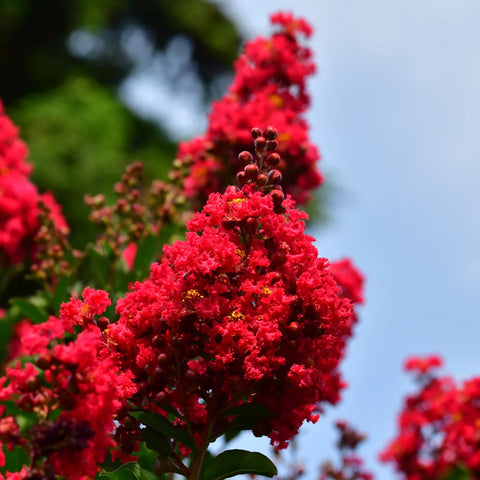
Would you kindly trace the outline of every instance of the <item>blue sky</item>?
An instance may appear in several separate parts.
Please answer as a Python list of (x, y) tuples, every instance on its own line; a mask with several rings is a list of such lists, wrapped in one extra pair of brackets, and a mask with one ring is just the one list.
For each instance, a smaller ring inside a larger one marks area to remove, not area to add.
[[(478, 349), (479, 336), (480, 242), (480, 134), (480, 31), (478, 27), (480, 4), (474, 0), (426, 0), (399, 2), (380, 0), (308, 0), (288, 1), (218, 0), (248, 37), (269, 33), (268, 14), (280, 9), (289, 10), (308, 19), (316, 31), (311, 42), (320, 71), (309, 84), (314, 107), (309, 114), (313, 138), (323, 153), (321, 168), (335, 188), (330, 223), (311, 232), (316, 238), (320, 255), (333, 259), (350, 255), (365, 273), (367, 304), (361, 309), (361, 319), (343, 367), (349, 386), (343, 402), (316, 425), (307, 425), (302, 429), (298, 457), (308, 461), (310, 480), (317, 477), (316, 464), (332, 452), (333, 434), (330, 423), (337, 418), (347, 418), (371, 437), (361, 451), (378, 479), (395, 478), (389, 468), (379, 466), (375, 456), (394, 433), (396, 417), (405, 394), (414, 387), (409, 378), (400, 370), (407, 355), (440, 352), (446, 360), (446, 370), (460, 380), (480, 373)], [(263, 442), (244, 438), (242, 445), (260, 449)]]

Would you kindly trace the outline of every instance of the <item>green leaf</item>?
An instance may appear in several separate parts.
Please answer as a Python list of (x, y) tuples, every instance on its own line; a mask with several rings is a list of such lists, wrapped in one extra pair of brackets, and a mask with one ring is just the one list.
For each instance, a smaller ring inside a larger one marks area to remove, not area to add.
[(152, 234), (144, 238), (142, 242), (138, 244), (138, 247), (134, 262), (133, 271), (135, 272), (136, 278), (140, 280), (145, 278), (149, 272), (150, 266), (155, 259), (156, 250), (157, 246), (157, 241), (156, 236)]
[(129, 415), (141, 421), (145, 425), (163, 434), (169, 438), (172, 438), (180, 442), (194, 451), (197, 451), (198, 449), (194, 441), (187, 432), (174, 426), (162, 415), (155, 413), (143, 411), (136, 412), (131, 412)]
[(236, 450), (228, 450), (223, 452), (211, 461), (207, 467), (202, 473), (201, 480), (220, 480), (242, 474), (252, 474), (265, 476), (270, 478), (277, 474), (277, 469), (270, 459), (261, 453), (235, 449)]
[(60, 306), (63, 302), (67, 302), (70, 298), (67, 298), (70, 282), (70, 277), (65, 276), (60, 279), (53, 295), (53, 306), (58, 313)]
[(5, 458), (6, 462), (4, 467), (0, 471), (4, 473), (7, 471), (12, 472), (16, 472), (20, 471), (22, 467), (28, 464), (29, 460), (27, 452), (22, 448), (16, 446), (11, 451), (8, 449), (4, 449)]
[(473, 476), (465, 466), (460, 464), (455, 464), (452, 468), (443, 478), (443, 480), (471, 480), (474, 478)]
[(268, 408), (265, 404), (255, 403), (248, 403), (244, 404), (230, 408), (221, 414), (222, 417), (240, 417), (271, 418), (275, 417), (275, 414), (271, 413)]
[(172, 452), (172, 448), (169, 437), (162, 433), (147, 426), (146, 428), (142, 429), (142, 439), (150, 450), (154, 450), (154, 451), (166, 456), (170, 456)]
[(151, 472), (140, 467), (140, 465), (136, 462), (130, 462), (123, 465), (117, 469), (111, 472), (103, 471), (99, 473), (99, 476), (109, 478), (115, 480), (157, 480), (157, 477)]
[(24, 316), (31, 320), (35, 323), (42, 323), (47, 320), (49, 316), (47, 312), (43, 309), (30, 301), (22, 298), (15, 298), (10, 301), (20, 312)]
[(113, 259), (106, 254), (103, 255), (96, 250), (95, 246), (91, 244), (87, 247), (86, 251), (87, 251), (92, 264), (93, 272), (97, 281), (97, 285), (106, 285), (107, 283), (109, 270)]

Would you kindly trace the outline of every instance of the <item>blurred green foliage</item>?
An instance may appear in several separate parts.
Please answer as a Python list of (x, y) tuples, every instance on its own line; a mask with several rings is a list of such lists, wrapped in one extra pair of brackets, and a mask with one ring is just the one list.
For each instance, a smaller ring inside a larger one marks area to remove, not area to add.
[[(113, 183), (118, 181), (126, 165), (136, 160), (143, 161), (148, 178), (164, 178), (176, 151), (175, 143), (169, 138), (164, 127), (141, 118), (122, 104), (117, 94), (119, 86), (133, 75), (140, 65), (144, 68), (176, 38), (181, 37), (191, 53), (190, 64), (182, 66), (174, 76), (170, 70), (162, 78), (174, 91), (179, 82), (179, 77), (187, 75), (186, 67), (192, 69), (203, 89), (205, 106), (218, 94), (218, 79), (229, 74), (240, 46), (240, 38), (233, 24), (215, 5), (203, 0), (107, 0), (100, 2), (93, 0), (1, 0), (0, 5), (0, 94), (9, 114), (21, 129), (21, 137), (27, 142), (30, 152), (29, 160), (34, 164), (33, 180), (41, 191), (51, 190), (62, 205), (73, 231), (72, 244), (80, 247), (91, 237), (94, 227), (87, 220), (88, 210), (83, 204), (83, 195), (87, 193), (113, 195)], [(136, 44), (131, 32), (141, 34), (142, 43)]]

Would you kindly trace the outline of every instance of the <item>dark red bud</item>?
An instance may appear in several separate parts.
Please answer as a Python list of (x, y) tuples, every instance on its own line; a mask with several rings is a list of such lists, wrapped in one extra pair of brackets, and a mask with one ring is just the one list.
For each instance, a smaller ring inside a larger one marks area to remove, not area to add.
[(256, 179), (256, 183), (258, 186), (262, 186), (266, 185), (268, 181), (268, 177), (264, 174), (259, 174)]
[(169, 396), (167, 392), (163, 391), (157, 394), (154, 399), (154, 403), (159, 405), (166, 404), (169, 400)]
[(266, 148), (266, 141), (265, 137), (261, 136), (256, 138), (254, 143), (255, 145), (256, 150), (259, 152), (264, 152)]
[(253, 159), (253, 155), (249, 152), (247, 151), (243, 151), (238, 155), (238, 159), (245, 164), (252, 163)]
[(284, 195), (282, 191), (278, 190), (273, 190), (271, 193), (271, 194), (273, 201), (274, 206), (278, 206), (279, 205), (283, 202), (284, 198)]
[(185, 374), (185, 378), (187, 381), (189, 383), (193, 385), (196, 384), (198, 384), (200, 376), (199, 372), (195, 370), (191, 369), (188, 369)]
[(164, 346), (165, 344), (165, 342), (163, 336), (159, 335), (155, 335), (152, 339), (152, 343), (155, 348), (160, 348)]
[(301, 327), (299, 323), (295, 321), (289, 324), (287, 328), (288, 332), (291, 337), (296, 338), (300, 335), (301, 331)]
[(278, 134), (278, 130), (274, 127), (273, 126), (269, 126), (265, 128), (263, 132), (263, 136), (268, 140), (275, 140)]
[(97, 325), (100, 329), (102, 331), (106, 330), (108, 328), (109, 324), (110, 323), (108, 318), (104, 316), (101, 317), (97, 319)]
[(237, 173), (236, 178), (240, 185), (244, 184), (246, 181), (246, 175), (244, 171), (241, 171)]
[(277, 167), (280, 162), (280, 155), (277, 153), (272, 153), (267, 157), (266, 162), (272, 167)]
[(278, 170), (270, 170), (268, 173), (268, 183), (271, 184), (275, 185), (276, 184), (280, 184), (282, 180), (282, 175), (280, 171)]
[(46, 353), (41, 355), (40, 355), (35, 364), (39, 369), (44, 370), (48, 369), (51, 366), (52, 362), (52, 358), (50, 354)]
[(271, 141), (267, 141), (266, 144), (267, 151), (274, 151), (278, 146), (278, 142), (277, 140), (273, 140)]
[(244, 170), (245, 172), (245, 176), (247, 180), (255, 180), (258, 174), (258, 167), (257, 165), (252, 163), (252, 164), (247, 165)]
[(164, 366), (170, 363), (170, 360), (167, 354), (163, 353), (160, 353), (157, 358), (157, 361), (158, 365)]
[(237, 222), (233, 220), (223, 220), (222, 223), (222, 227), (226, 230), (232, 230), (237, 224)]
[(252, 128), (251, 133), (252, 138), (256, 139), (262, 135), (262, 132), (260, 128), (256, 127), (254, 128)]

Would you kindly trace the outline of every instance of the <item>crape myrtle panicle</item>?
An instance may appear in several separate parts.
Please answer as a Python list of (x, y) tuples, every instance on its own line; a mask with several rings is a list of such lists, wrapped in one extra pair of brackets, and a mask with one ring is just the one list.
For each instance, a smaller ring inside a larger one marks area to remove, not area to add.
[(29, 176), (33, 167), (25, 161), (28, 151), (26, 145), (18, 138), (18, 130), (5, 113), (3, 106), (0, 100), (0, 265), (9, 265), (16, 264), (32, 257), (35, 253), (34, 240), (40, 226), (38, 219), (39, 211), (39, 203), (43, 202), (49, 209), (51, 219), (59, 230), (68, 231), (68, 227), (57, 203), (51, 193), (40, 194), (35, 186), (30, 180)]
[(276, 447), (285, 448), (305, 420), (315, 422), (322, 404), (337, 402), (343, 384), (338, 368), (354, 323), (353, 302), (341, 295), (341, 290), (330, 270), (328, 259), (319, 258), (311, 237), (304, 233), (306, 214), (296, 209), (290, 195), (284, 195), (280, 185), (281, 175), (276, 168), (282, 161), (275, 151), (277, 131), (271, 126), (262, 131), (254, 127), (255, 157), (245, 150), (237, 156), (244, 166), (238, 176), (241, 188), (230, 186), (223, 194), (213, 193), (202, 210), (187, 223), (186, 239), (165, 247), (162, 261), (152, 264), (150, 277), (142, 282), (136, 282), (130, 292), (117, 303), (118, 322), (111, 324), (105, 332), (110, 348), (116, 350), (125, 370), (134, 372), (138, 392), (130, 399), (136, 407), (162, 412), (176, 412), (176, 425), (190, 433), (199, 443), (209, 431), (211, 441), (228, 428), (230, 418), (221, 415), (229, 408), (247, 403), (262, 404), (270, 413), (252, 430), (255, 435), (267, 435)]
[(251, 144), (247, 129), (252, 125), (275, 125), (280, 131), (278, 151), (282, 155), (278, 168), (284, 176), (286, 193), (291, 194), (297, 203), (304, 203), (311, 198), (311, 191), (322, 183), (322, 177), (315, 167), (320, 154), (309, 138), (309, 126), (304, 117), (304, 112), (308, 108), (310, 100), (306, 90), (306, 79), (316, 71), (311, 51), (298, 41), (302, 35), (310, 37), (312, 30), (308, 23), (289, 14), (277, 13), (270, 18), (277, 30), (270, 38), (259, 37), (247, 43), (243, 52), (234, 64), (235, 74), (231, 85), (224, 97), (213, 103), (205, 135), (179, 144), (178, 155), (179, 159), (188, 159), (192, 164), (184, 183), (185, 193), (195, 208), (202, 206), (210, 193), (222, 191), (230, 184), (237, 171), (243, 167), (242, 160), (237, 157), (239, 151), (248, 149)]
[[(0, 378), (0, 402), (16, 403), (18, 413), (36, 417), (33, 423), (29, 422), (29, 428), (21, 431), (16, 417), (6, 414), (5, 407), (1, 407), (0, 428), (0, 466), (5, 465), (4, 449), (18, 446), (26, 450), (29, 462), (21, 472), (16, 474), (7, 474), (6, 478), (52, 479), (60, 477), (72, 480), (81, 480), (95, 476), (107, 454), (117, 444), (111, 434), (115, 430), (114, 417), (124, 407), (126, 399), (136, 392), (129, 373), (121, 371), (107, 348), (102, 332), (102, 314), (110, 302), (106, 292), (86, 288), (81, 299), (72, 299), (63, 305), (60, 319), (52, 316), (44, 323), (35, 325), (23, 323), (18, 354), (27, 355), (32, 360), (22, 363), (18, 360), (12, 362), (4, 377)], [(72, 336), (75, 326), (82, 326), (82, 331), (77, 327), (78, 335)]]
[(421, 480), (447, 478), (456, 470), (460, 472), (465, 469), (465, 473), (455, 478), (480, 478), (480, 377), (475, 377), (460, 384), (448, 376), (438, 376), (437, 369), (442, 366), (442, 359), (436, 355), (425, 357), (413, 357), (407, 360), (405, 368), (416, 376), (419, 391), (407, 397), (398, 419), (398, 434), (381, 454), (381, 460), (394, 465), (399, 474), (398, 478), (409, 480)]

